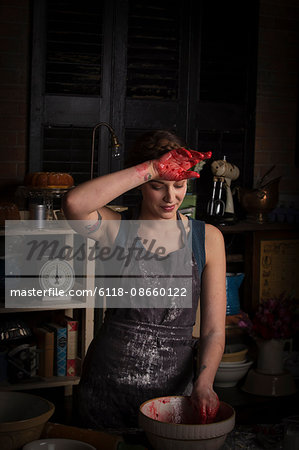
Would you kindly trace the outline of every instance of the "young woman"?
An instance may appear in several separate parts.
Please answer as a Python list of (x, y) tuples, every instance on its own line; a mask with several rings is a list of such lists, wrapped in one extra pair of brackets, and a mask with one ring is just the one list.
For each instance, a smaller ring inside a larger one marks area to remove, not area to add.
[[(127, 232), (122, 232), (129, 216), (127, 212), (119, 214), (106, 206), (109, 202), (133, 188), (139, 188), (142, 198), (140, 204), (131, 217), (141, 222), (138, 234), (144, 245), (155, 242), (151, 252), (163, 247), (166, 255), (175, 258), (175, 267), (184, 258), (183, 251), (192, 227), (192, 299), (190, 307), (144, 308), (115, 308), (107, 310), (104, 323), (95, 337), (86, 356), (79, 388), (79, 409), (86, 426), (94, 428), (120, 428), (137, 426), (138, 409), (141, 403), (151, 398), (168, 395), (190, 395), (202, 423), (210, 422), (216, 414), (219, 401), (213, 389), (213, 381), (224, 350), (226, 302), (225, 279), (225, 252), (222, 234), (217, 228), (188, 218), (178, 211), (186, 194), (188, 178), (200, 176), (190, 170), (198, 161), (211, 157), (210, 153), (204, 154), (183, 148), (183, 143), (177, 136), (167, 131), (159, 130), (144, 134), (136, 143), (129, 168), (97, 178), (82, 184), (70, 191), (65, 199), (64, 210), (67, 220), (81, 220), (79, 229), (94, 240), (127, 247)], [(199, 364), (196, 376), (194, 370), (194, 341), (192, 332), (199, 300), (200, 304), (200, 319)], [(135, 260), (134, 272), (137, 266), (146, 286), (152, 286), (159, 278), (155, 264), (146, 267)]]

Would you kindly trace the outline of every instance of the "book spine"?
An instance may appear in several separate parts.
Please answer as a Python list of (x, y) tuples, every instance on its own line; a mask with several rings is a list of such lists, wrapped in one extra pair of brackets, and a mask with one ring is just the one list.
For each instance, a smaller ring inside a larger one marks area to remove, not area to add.
[(34, 330), (34, 334), (36, 335), (38, 344), (39, 355), (39, 359), (38, 374), (43, 377), (53, 377), (54, 353), (54, 332), (43, 328), (39, 328)]
[(78, 336), (78, 321), (74, 320), (68, 320), (67, 323), (67, 369), (66, 367), (67, 376), (74, 376), (78, 375), (77, 364)]
[(59, 376), (66, 376), (66, 371), (67, 349), (67, 328), (58, 328), (57, 330), (56, 343), (56, 375)]

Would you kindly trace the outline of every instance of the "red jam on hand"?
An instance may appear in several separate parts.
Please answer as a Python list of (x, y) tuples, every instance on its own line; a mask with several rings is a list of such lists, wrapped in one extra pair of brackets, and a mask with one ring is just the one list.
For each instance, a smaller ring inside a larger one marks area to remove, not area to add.
[(198, 178), (201, 176), (196, 172), (188, 170), (199, 162), (203, 160), (211, 157), (212, 153), (208, 152), (203, 153), (183, 148), (177, 148), (179, 149), (174, 149), (169, 152), (165, 154), (154, 163), (156, 169), (160, 177), (165, 180), (174, 181), (179, 181), (185, 179), (194, 178)]
[(206, 424), (213, 423), (215, 420), (217, 413), (219, 409), (220, 403), (218, 397), (217, 398), (217, 403), (215, 407), (211, 409), (206, 409), (205, 407), (201, 407), (200, 410), (200, 414), (199, 423), (202, 424)]

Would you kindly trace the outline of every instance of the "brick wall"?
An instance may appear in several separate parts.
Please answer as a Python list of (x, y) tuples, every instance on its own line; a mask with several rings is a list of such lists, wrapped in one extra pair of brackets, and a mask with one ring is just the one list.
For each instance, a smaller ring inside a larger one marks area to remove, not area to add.
[(27, 152), (28, 93), (29, 69), (29, 49), (30, 31), (29, 16), (30, 0), (0, 0), (0, 196), (9, 197), (15, 186), (22, 182), (26, 168)]
[(295, 166), (296, 118), (298, 103), (299, 58), (299, 0), (260, 0), (258, 65), (256, 124), (255, 155), (255, 163), (254, 172), (255, 180), (259, 179), (272, 165), (276, 166), (269, 176), (269, 180), (277, 176), (282, 176), (280, 183), (280, 203), (284, 203), (287, 208), (293, 202), (298, 208), (299, 176), (299, 168)]

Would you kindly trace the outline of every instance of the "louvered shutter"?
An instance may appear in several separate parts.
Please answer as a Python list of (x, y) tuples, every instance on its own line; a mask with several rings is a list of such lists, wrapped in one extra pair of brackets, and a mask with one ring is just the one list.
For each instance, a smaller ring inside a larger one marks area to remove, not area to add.
[(103, 2), (76, 2), (67, 0), (57, 1), (50, 0), (47, 4), (47, 37), (46, 60), (46, 94), (94, 95), (100, 95), (101, 68), (102, 64), (101, 58), (103, 42), (102, 29), (101, 25), (103, 13)]
[(127, 97), (132, 98), (171, 100), (176, 100), (178, 96), (179, 73), (180, 57), (180, 34), (181, 30), (180, 19), (180, 2), (175, 1), (155, 0), (150, 2), (143, 0), (134, 0), (129, 2), (128, 39), (127, 62)]

